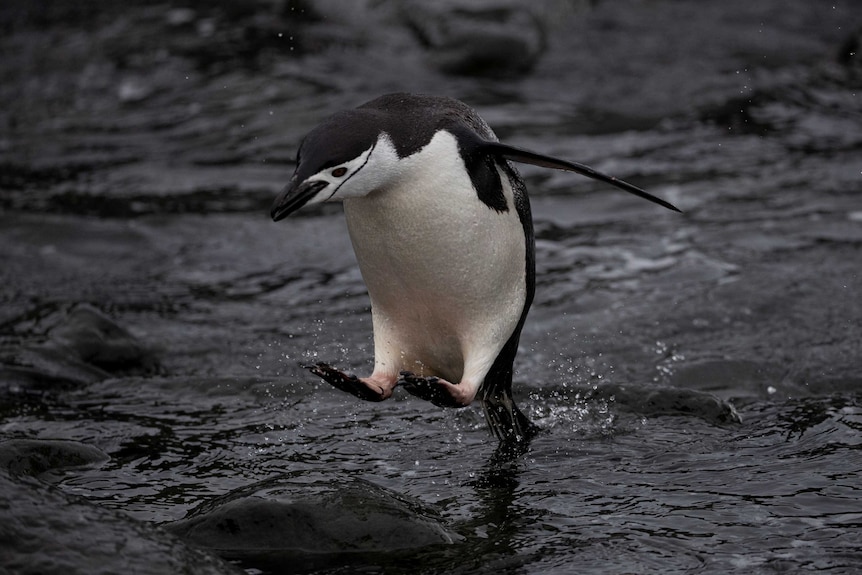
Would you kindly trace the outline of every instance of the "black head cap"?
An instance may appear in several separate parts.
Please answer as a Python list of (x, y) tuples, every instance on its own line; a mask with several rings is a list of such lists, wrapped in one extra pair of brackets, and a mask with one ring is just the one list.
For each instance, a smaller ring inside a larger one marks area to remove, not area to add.
[(358, 157), (375, 145), (381, 132), (380, 124), (373, 112), (352, 110), (333, 115), (316, 127), (303, 139), (297, 154), (297, 165), (296, 170), (287, 186), (276, 198), (271, 209), (272, 219), (277, 221), (296, 211), (330, 185), (327, 181), (320, 179), (308, 180), (323, 171), (346, 163)]
[(330, 117), (313, 129), (302, 141), (297, 156), (297, 167), (295, 175), (300, 182), (321, 171), (344, 163), (360, 155), (376, 142), (381, 131), (380, 121), (373, 112), (353, 110), (338, 113)]

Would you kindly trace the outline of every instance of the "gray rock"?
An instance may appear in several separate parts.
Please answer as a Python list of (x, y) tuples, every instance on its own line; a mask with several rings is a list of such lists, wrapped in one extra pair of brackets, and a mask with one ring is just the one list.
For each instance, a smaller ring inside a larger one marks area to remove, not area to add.
[(402, 12), (405, 22), (428, 52), (431, 63), (443, 72), (458, 75), (488, 77), (511, 77), (524, 74), (532, 69), (546, 48), (546, 31), (542, 23), (527, 9), (520, 6), (503, 3), (460, 3), (455, 7), (444, 4), (421, 2), (411, 2), (405, 6)]
[(706, 392), (674, 387), (615, 384), (601, 384), (586, 397), (593, 399), (613, 399), (615, 405), (621, 409), (646, 416), (694, 416), (714, 424), (741, 423), (741, 418), (731, 403)]
[(127, 573), (160, 575), (170, 573), (193, 575), (215, 575), (241, 572), (216, 557), (190, 547), (156, 527), (133, 519), (117, 512), (97, 506), (83, 499), (66, 494), (32, 479), (15, 480), (0, 471), (0, 572), (21, 575), (68, 575), (76, 573), (86, 573), (91, 575)]
[(139, 367), (149, 367), (153, 360), (152, 353), (145, 345), (126, 329), (104, 314), (91, 306), (84, 304), (73, 308), (63, 322), (50, 331), (47, 347), (54, 347), (64, 350), (72, 357), (87, 363), (109, 371)]
[(78, 304), (58, 318), (51, 318), (58, 322), (51, 328), (45, 341), (38, 344), (24, 346), (11, 352), (10, 356), (0, 359), (0, 393), (39, 393), (74, 388), (106, 379), (113, 373), (152, 372), (158, 368), (158, 361), (152, 349), (122, 326), (100, 311), (87, 304)]
[(30, 476), (37, 476), (53, 469), (91, 465), (106, 461), (110, 458), (105, 452), (93, 446), (69, 440), (19, 439), (13, 439), (0, 443), (0, 468), (15, 476), (23, 475)]
[(378, 560), (382, 554), (410, 551), (431, 546), (451, 544), (462, 539), (459, 535), (447, 529), (436, 512), (424, 504), (359, 478), (340, 475), (303, 474), (281, 476), (245, 487), (201, 505), (180, 521), (167, 525), (167, 529), (193, 544), (216, 551), (224, 557), (246, 561), (255, 565), (267, 564), (275, 568), (280, 565), (310, 568), (347, 561), (354, 563), (371, 554)]

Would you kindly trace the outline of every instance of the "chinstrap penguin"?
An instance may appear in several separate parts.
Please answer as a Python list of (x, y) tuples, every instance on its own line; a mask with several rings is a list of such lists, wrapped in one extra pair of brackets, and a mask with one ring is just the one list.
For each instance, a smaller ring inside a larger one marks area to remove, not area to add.
[(272, 205), (271, 216), (276, 222), (307, 204), (342, 200), (352, 244), (371, 300), (375, 364), (370, 377), (356, 377), (321, 362), (306, 368), (332, 385), (365, 400), (380, 401), (389, 398), (397, 386), (442, 407), (462, 407), (480, 398), (491, 431), (502, 441), (524, 441), (538, 430), (516, 406), (511, 395), (513, 365), (522, 328), (535, 292), (534, 237), (526, 186), (511, 161), (576, 172), (612, 185), (673, 210), (678, 208), (632, 185), (579, 164), (503, 144), (473, 109), (451, 98), (400, 93), (381, 96), (355, 109), (334, 114), (312, 130), (300, 144), (295, 173)]

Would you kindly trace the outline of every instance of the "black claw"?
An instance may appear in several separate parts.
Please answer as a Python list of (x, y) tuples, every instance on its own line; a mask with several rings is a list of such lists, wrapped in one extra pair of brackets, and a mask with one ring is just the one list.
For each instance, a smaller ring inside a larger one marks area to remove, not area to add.
[(338, 389), (344, 391), (364, 400), (377, 402), (383, 400), (382, 394), (371, 389), (361, 381), (354, 374), (347, 374), (334, 368), (324, 362), (319, 362), (311, 365), (303, 365), (303, 367)]

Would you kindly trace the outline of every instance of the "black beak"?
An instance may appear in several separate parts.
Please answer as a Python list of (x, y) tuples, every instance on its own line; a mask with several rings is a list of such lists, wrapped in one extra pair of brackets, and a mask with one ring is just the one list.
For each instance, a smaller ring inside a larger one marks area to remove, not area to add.
[(276, 198), (272, 206), (270, 213), (273, 221), (278, 221), (301, 208), (305, 204), (322, 189), (329, 184), (324, 181), (307, 181), (297, 184), (293, 179)]

